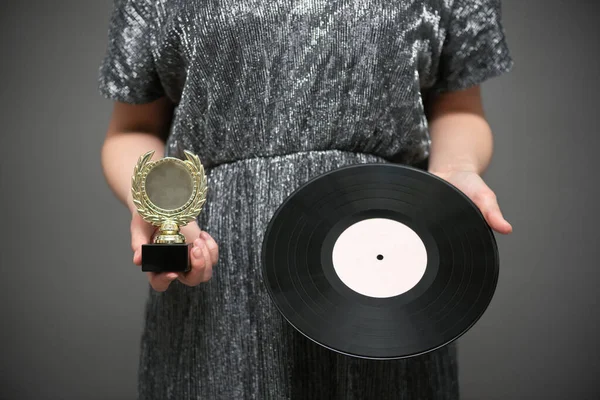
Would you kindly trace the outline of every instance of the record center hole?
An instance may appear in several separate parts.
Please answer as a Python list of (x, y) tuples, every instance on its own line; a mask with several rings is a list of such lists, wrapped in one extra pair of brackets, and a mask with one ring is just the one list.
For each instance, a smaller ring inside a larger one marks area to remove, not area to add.
[(383, 258), (383, 255), (379, 254), (378, 256), (377, 254), (377, 259), (379, 260), (383, 260), (384, 256)]

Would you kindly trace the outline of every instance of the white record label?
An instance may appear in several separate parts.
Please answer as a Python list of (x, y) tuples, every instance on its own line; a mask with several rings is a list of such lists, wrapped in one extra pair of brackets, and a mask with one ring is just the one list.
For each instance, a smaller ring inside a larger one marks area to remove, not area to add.
[(404, 293), (415, 287), (425, 274), (427, 263), (427, 253), (425, 245), (419, 236), (409, 227), (397, 221), (381, 218), (361, 220), (344, 230), (336, 241), (333, 248), (332, 259), (334, 269), (342, 282), (354, 291), (365, 296), (377, 298), (386, 298), (396, 296)]

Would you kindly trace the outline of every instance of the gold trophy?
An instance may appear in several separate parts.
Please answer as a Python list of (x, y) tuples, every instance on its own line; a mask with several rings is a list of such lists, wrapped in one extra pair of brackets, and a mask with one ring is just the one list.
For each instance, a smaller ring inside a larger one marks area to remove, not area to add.
[(138, 213), (146, 221), (157, 227), (158, 231), (151, 244), (142, 245), (142, 271), (149, 272), (186, 272), (190, 270), (189, 248), (191, 244), (187, 244), (185, 236), (180, 233), (180, 228), (197, 218), (206, 202), (207, 184), (204, 168), (197, 156), (186, 150), (184, 151), (187, 161), (172, 157), (165, 157), (156, 161), (150, 161), (155, 151), (150, 151), (140, 157), (133, 173), (132, 180), (132, 197)]

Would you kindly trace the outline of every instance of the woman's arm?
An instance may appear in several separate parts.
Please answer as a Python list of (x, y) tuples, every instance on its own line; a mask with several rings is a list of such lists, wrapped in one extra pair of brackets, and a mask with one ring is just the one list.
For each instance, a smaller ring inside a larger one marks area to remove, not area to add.
[(489, 165), (492, 157), (493, 149), (493, 141), (492, 132), (488, 123), (485, 118), (482, 104), (480, 87), (478, 86), (463, 91), (453, 92), (443, 94), (434, 99), (429, 110), (429, 121), (431, 140), (431, 150), (429, 162), (429, 171), (434, 174), (446, 180), (464, 192), (480, 209), (490, 226), (499, 233), (507, 234), (512, 231), (512, 227), (503, 217), (497, 202), (496, 194), (484, 183), (481, 177)]
[(134, 167), (141, 155), (151, 150), (155, 150), (154, 159), (164, 157), (164, 147), (172, 116), (172, 106), (168, 100), (163, 98), (152, 103), (141, 105), (133, 105), (117, 102), (114, 106), (104, 144), (102, 148), (101, 157), (102, 166), (105, 177), (109, 186), (119, 200), (128, 207), (131, 212), (135, 211), (131, 196), (131, 179)]
[(471, 171), (481, 175), (487, 168), (492, 158), (493, 146), (492, 132), (485, 118), (480, 93), (479, 86), (464, 91), (442, 94), (433, 101), (430, 110), (429, 122), (431, 139), (431, 152), (429, 164), (430, 171), (442, 173), (455, 170)]

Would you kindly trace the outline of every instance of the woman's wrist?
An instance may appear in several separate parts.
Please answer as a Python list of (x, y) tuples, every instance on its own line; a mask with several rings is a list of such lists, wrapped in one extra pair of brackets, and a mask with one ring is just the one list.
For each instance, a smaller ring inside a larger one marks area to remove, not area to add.
[(429, 172), (438, 175), (447, 175), (451, 173), (460, 172), (468, 172), (475, 173), (480, 175), (484, 172), (484, 168), (476, 162), (467, 160), (457, 160), (451, 161), (450, 160), (443, 162), (436, 162), (430, 163), (428, 168)]

